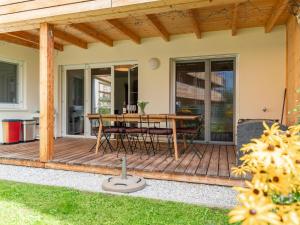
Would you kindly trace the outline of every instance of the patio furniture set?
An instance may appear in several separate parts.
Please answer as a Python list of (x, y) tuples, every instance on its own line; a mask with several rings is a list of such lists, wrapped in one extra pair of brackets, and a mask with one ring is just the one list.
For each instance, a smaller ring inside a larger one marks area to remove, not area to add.
[[(173, 156), (177, 161), (179, 158), (179, 154), (190, 150), (195, 152), (198, 157), (202, 158), (202, 154), (194, 143), (198, 138), (201, 133), (203, 124), (203, 120), (202, 116), (179, 115), (169, 114), (151, 114), (147, 115), (133, 114), (113, 115), (105, 114), (88, 114), (88, 117), (91, 122), (92, 130), (93, 134), (97, 137), (97, 141), (91, 150), (95, 150), (96, 154), (102, 149), (104, 154), (106, 151), (113, 152), (117, 152), (117, 157), (122, 150), (125, 154), (130, 153), (132, 154), (138, 150), (141, 156), (145, 153), (148, 155), (154, 155), (161, 150), (161, 142), (167, 142), (169, 156)], [(177, 137), (182, 139), (184, 148), (179, 151)], [(114, 145), (111, 140), (116, 140)]]

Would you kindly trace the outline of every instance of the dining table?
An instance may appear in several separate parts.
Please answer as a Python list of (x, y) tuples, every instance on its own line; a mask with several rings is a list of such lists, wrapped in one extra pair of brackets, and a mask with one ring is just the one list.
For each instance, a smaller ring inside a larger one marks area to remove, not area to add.
[[(113, 114), (87, 114), (87, 116), (90, 121), (95, 120), (99, 121), (99, 125), (97, 137), (96, 150), (96, 155), (99, 151), (99, 149), (101, 145), (101, 140), (103, 128), (103, 126), (102, 122), (107, 121), (113, 122), (115, 121), (119, 121), (125, 118), (126, 122), (135, 122), (151, 120), (151, 122), (162, 122), (169, 121), (172, 126), (172, 134), (174, 149), (174, 156), (175, 160), (179, 160), (179, 153), (177, 137), (177, 122), (192, 121), (199, 119), (199, 115), (187, 115), (165, 114), (139, 114), (135, 113), (129, 114), (123, 114), (119, 115)], [(183, 145), (186, 145), (185, 141)]]

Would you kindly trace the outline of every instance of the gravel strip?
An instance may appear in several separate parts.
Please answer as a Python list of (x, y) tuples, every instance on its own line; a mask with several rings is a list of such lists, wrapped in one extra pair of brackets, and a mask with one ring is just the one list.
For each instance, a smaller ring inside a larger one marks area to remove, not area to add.
[[(125, 195), (165, 200), (201, 205), (220, 208), (232, 208), (237, 204), (236, 199), (236, 192), (230, 188), (221, 186), (199, 184), (195, 184), (180, 182), (155, 180), (147, 179), (147, 187), (143, 190)], [(87, 173), (57, 170), (5, 165), (0, 165), (0, 179), (21, 182), (45, 185), (67, 187), (90, 192), (104, 192), (101, 187), (102, 181), (110, 176), (98, 174)]]

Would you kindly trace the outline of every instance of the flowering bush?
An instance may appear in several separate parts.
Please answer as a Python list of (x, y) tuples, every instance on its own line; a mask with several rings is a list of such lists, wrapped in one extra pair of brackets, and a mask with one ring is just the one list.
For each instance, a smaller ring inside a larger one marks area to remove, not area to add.
[(244, 145), (241, 151), (246, 153), (241, 159), (243, 163), (240, 167), (233, 168), (233, 173), (240, 175), (252, 174), (252, 178), (251, 182), (246, 182), (247, 187), (243, 188), (239, 187), (235, 189), (239, 192), (238, 197), (240, 204), (229, 213), (230, 219), (230, 223), (240, 222), (244, 225), (296, 225), (300, 225), (300, 137), (299, 133), (300, 129), (300, 125), (290, 127), (286, 132), (280, 131), (278, 123), (269, 127), (264, 123), (265, 130), (260, 139), (253, 139), (251, 144)]

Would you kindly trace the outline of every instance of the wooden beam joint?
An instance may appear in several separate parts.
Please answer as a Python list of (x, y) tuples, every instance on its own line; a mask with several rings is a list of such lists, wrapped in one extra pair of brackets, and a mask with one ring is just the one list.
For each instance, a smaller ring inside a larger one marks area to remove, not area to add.
[(276, 4), (273, 8), (272, 11), (271, 15), (269, 17), (265, 26), (265, 32), (268, 33), (272, 31), (276, 24), (277, 24), (278, 20), (285, 10), (287, 10), (288, 4), (288, 0), (278, 0)]
[(81, 23), (77, 24), (73, 24), (70, 26), (81, 32), (109, 46), (113, 46), (113, 40), (107, 36), (97, 31), (89, 25), (85, 23)]
[(110, 19), (112, 20), (108, 20), (106, 21), (122, 33), (129, 37), (132, 40), (136, 43), (139, 44), (141, 43), (141, 38), (136, 34), (132, 31), (119, 21), (116, 19)]
[(163, 25), (159, 20), (155, 14), (150, 14), (146, 15), (149, 20), (154, 27), (159, 33), (162, 38), (166, 41), (168, 42), (170, 39), (170, 35), (166, 28)]
[(238, 20), (238, 13), (239, 5), (237, 2), (234, 6), (233, 12), (232, 23), (232, 36), (238, 35), (237, 34), (238, 26), (237, 28)]
[(201, 37), (201, 33), (202, 33), (201, 31), (200, 24), (198, 20), (198, 14), (196, 10), (197, 9), (190, 9), (188, 12), (191, 18), (191, 20), (194, 32), (197, 38), (200, 39)]
[[(27, 42), (31, 42), (35, 44), (39, 47), (39, 43), (40, 39), (38, 35), (32, 34), (26, 31), (17, 31), (15, 32), (10, 32), (6, 34), (8, 35), (17, 38), (21, 39)], [(64, 49), (63, 45), (62, 45), (58, 43), (54, 43), (54, 47), (56, 50), (63, 51)]]
[(69, 34), (65, 32), (60, 30), (55, 29), (53, 30), (54, 36), (71, 44), (73, 44), (81, 48), (86, 49), (88, 48), (88, 43), (77, 37), (71, 34)]

